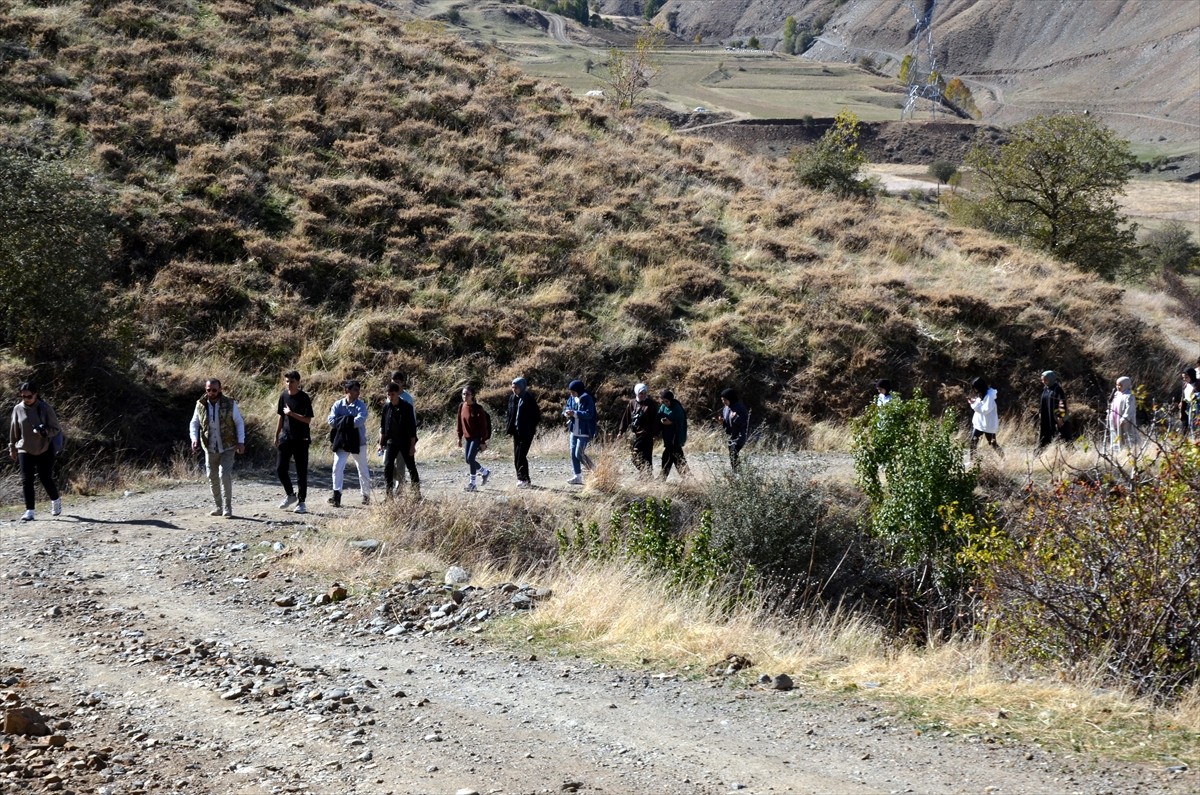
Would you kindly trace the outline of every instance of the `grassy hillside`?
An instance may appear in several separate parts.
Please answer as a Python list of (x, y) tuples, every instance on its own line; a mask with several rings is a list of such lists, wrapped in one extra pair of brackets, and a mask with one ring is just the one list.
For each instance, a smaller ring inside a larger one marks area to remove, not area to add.
[[(0, 0), (0, 144), (67, 161), (77, 172), (96, 176), (110, 200), (118, 247), (111, 336), (123, 354), (112, 366), (124, 378), (161, 390), (137, 398), (185, 413), (203, 375), (217, 373), (241, 396), (267, 394), (283, 369), (297, 366), (319, 393), (352, 374), (377, 384), (395, 366), (413, 372), (423, 413), (448, 412), (463, 380), (484, 384), (483, 399), (496, 402), (511, 377), (522, 373), (552, 401), (573, 376), (595, 385), (601, 408), (611, 417), (635, 380), (674, 388), (695, 413), (713, 409), (718, 389), (736, 383), (776, 426), (799, 434), (815, 419), (850, 416), (868, 400), (870, 380), (887, 374), (905, 391), (922, 387), (938, 401), (959, 401), (962, 383), (983, 372), (999, 384), (1009, 406), (1033, 394), (1037, 371), (1053, 366), (1079, 394), (1103, 391), (1119, 372), (1157, 388), (1170, 382), (1175, 358), (1158, 332), (1121, 308), (1121, 290), (995, 239), (898, 205), (845, 203), (795, 187), (784, 168), (627, 118), (550, 82), (528, 76), (493, 53), (364, 3), (92, 0), (54, 3)], [(3, 380), (14, 383), (33, 363), (8, 360)], [(123, 408), (132, 416), (149, 409), (135, 401)], [(76, 422), (101, 435), (85, 414)]]

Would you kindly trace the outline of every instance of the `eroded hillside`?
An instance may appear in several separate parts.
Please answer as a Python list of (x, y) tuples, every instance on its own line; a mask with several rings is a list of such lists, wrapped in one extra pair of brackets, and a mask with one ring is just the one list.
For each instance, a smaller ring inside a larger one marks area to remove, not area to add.
[(419, 408), (430, 414), (448, 411), (463, 380), (481, 382), (485, 399), (497, 400), (511, 377), (522, 373), (551, 397), (574, 376), (594, 384), (603, 409), (611, 414), (635, 380), (673, 388), (699, 413), (713, 406), (718, 389), (734, 383), (782, 430), (801, 431), (815, 418), (850, 415), (870, 397), (869, 382), (882, 375), (951, 403), (960, 400), (963, 381), (986, 372), (1013, 401), (1035, 389), (1035, 372), (1054, 366), (1081, 391), (1102, 391), (1117, 370), (1157, 384), (1171, 375), (1160, 364), (1174, 359), (1158, 331), (1120, 309), (1121, 290), (1005, 243), (900, 206), (842, 202), (795, 187), (785, 165), (761, 161), (642, 123), (521, 72), (493, 54), (365, 3), (145, 2), (96, 0), (53, 4), (0, 1), (3, 145), (65, 158), (78, 170), (97, 173), (111, 195), (120, 246), (115, 292), (121, 337), (136, 349), (140, 377), (189, 395), (200, 372), (216, 372), (245, 392), (272, 387), (280, 370), (297, 365), (317, 392), (352, 374), (378, 380), (394, 366), (410, 370), (421, 384)]

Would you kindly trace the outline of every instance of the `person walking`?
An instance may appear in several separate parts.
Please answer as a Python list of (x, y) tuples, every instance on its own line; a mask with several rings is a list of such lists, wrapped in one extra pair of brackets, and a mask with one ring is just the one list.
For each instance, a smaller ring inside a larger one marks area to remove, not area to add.
[(361, 385), (358, 380), (349, 380), (343, 383), (344, 396), (332, 405), (326, 422), (331, 426), (331, 445), (334, 453), (332, 493), (329, 502), (335, 507), (340, 507), (347, 460), (352, 458), (356, 466), (363, 505), (370, 505), (371, 484), (366, 437), (368, 410), (366, 403), (360, 399)]
[(1057, 374), (1050, 369), (1040, 374), (1043, 387), (1039, 404), (1039, 440), (1036, 450), (1040, 451), (1050, 444), (1056, 436), (1070, 442), (1070, 419), (1065, 392), (1060, 383)]
[(464, 450), (464, 459), (469, 468), (470, 478), (465, 490), (469, 492), (476, 492), (476, 474), (480, 476), (480, 486), (485, 485), (491, 473), (487, 468), (479, 464), (476, 459), (478, 454), (486, 449), (492, 432), (490, 415), (476, 400), (474, 386), (468, 385), (463, 387), (461, 394), (462, 401), (457, 418), (458, 446)]
[(727, 388), (721, 392), (720, 396), (723, 406), (719, 419), (728, 437), (727, 441), (731, 466), (734, 472), (739, 468), (739, 455), (747, 440), (749, 424), (748, 410), (740, 400), (735, 389)]
[(683, 448), (687, 439), (687, 419), (685, 410), (670, 389), (662, 389), (659, 394), (658, 418), (664, 443), (661, 467), (661, 477), (665, 482), (673, 465), (683, 478), (689, 471)]
[(393, 381), (387, 386), (385, 403), (382, 412), (378, 450), (384, 456), (384, 478), (386, 486), (385, 497), (396, 496), (403, 478), (403, 472), (397, 479), (396, 468), (396, 458), (400, 457), (409, 474), (414, 495), (419, 495), (420, 480), (415, 461), (415, 448), (418, 441), (415, 412), (411, 403), (403, 400), (401, 385)]
[(645, 383), (638, 383), (634, 388), (634, 397), (626, 406), (618, 427), (618, 434), (623, 436), (628, 430), (633, 433), (630, 445), (632, 462), (639, 473), (648, 476), (653, 476), (653, 450), (655, 439), (661, 436), (662, 425), (658, 422), (656, 406)]
[(997, 392), (981, 377), (977, 377), (971, 383), (968, 402), (972, 409), (972, 430), (969, 449), (972, 460), (981, 437), (983, 436), (1001, 459), (1004, 454), (997, 441), (998, 419)]
[(1110, 445), (1113, 450), (1124, 448), (1136, 455), (1140, 447), (1140, 436), (1137, 424), (1137, 412), (1136, 399), (1132, 391), (1132, 379), (1127, 376), (1118, 378), (1109, 403), (1108, 418), (1108, 426), (1110, 434)]
[(56, 452), (52, 441), (62, 432), (55, 412), (48, 403), (40, 398), (36, 385), (31, 382), (24, 382), (19, 385), (18, 393), (21, 398), (12, 410), (9, 435), (9, 448), (10, 458), (17, 462), (21, 473), (25, 512), (21, 517), (21, 521), (32, 521), (35, 517), (35, 478), (40, 480), (51, 501), (51, 515), (60, 516), (62, 508), (60, 492), (54, 480), (53, 473)]
[[(285, 374), (285, 388), (279, 396), (277, 407), (278, 420), (275, 435), (275, 445), (278, 452), (277, 475), (285, 491), (285, 496), (278, 508), (285, 509), (295, 503), (294, 513), (307, 514), (306, 503), (310, 441), (310, 427), (314, 414), (310, 396), (302, 390), (299, 371), (293, 370)], [(290, 463), (294, 460), (296, 470), (297, 490), (294, 490), (290, 473)]]
[(1196, 368), (1187, 368), (1181, 372), (1182, 386), (1178, 405), (1179, 415), (1183, 436), (1195, 439), (1197, 431), (1200, 430), (1200, 384)]
[(531, 488), (531, 483), (528, 460), (528, 453), (536, 434), (541, 415), (536, 396), (527, 386), (526, 378), (521, 377), (512, 379), (507, 414), (507, 432), (513, 437), (514, 453), (514, 462), (519, 488)]
[(415, 408), (414, 398), (407, 390), (409, 383), (408, 375), (402, 371), (392, 371), (390, 383), (394, 383), (398, 385), (400, 389), (399, 398)]
[(582, 469), (594, 470), (592, 459), (585, 453), (587, 446), (596, 433), (595, 403), (593, 398), (587, 391), (583, 382), (577, 379), (568, 384), (569, 395), (562, 415), (567, 419), (571, 461), (574, 476), (566, 482), (571, 485), (583, 485)]
[(197, 401), (189, 429), (193, 452), (204, 448), (206, 469), (210, 482), (212, 496), (216, 507), (209, 515), (232, 518), (232, 471), (236, 455), (242, 455), (245, 450), (245, 424), (236, 401), (223, 394), (220, 379), (211, 378), (205, 382), (205, 395)]

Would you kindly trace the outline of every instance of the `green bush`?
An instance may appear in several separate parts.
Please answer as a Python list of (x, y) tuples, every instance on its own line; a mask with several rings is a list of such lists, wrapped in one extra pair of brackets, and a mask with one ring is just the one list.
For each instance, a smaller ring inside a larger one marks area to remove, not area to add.
[(102, 288), (111, 270), (110, 239), (106, 226), (107, 210), (87, 180), (74, 175), (57, 163), (37, 160), (11, 150), (0, 150), (0, 347), (11, 346), (18, 354), (31, 359), (76, 359), (95, 349), (94, 341), (104, 320), (106, 305)]
[(977, 471), (964, 465), (964, 447), (955, 439), (956, 427), (953, 411), (938, 419), (930, 415), (928, 400), (918, 394), (909, 400), (896, 399), (883, 406), (873, 405), (851, 423), (854, 462), (858, 481), (871, 502), (868, 528), (901, 563), (915, 567), (917, 582), (931, 584), (943, 603), (955, 599), (967, 581), (959, 555), (965, 544), (965, 535), (958, 529), (961, 523), (947, 520), (947, 510), (959, 517), (971, 517), (979, 511), (975, 491)]
[(1102, 661), (1112, 680), (1165, 699), (1180, 694), (1200, 679), (1200, 534), (1196, 532), (1197, 497), (1200, 493), (1200, 446), (1187, 444), (1164, 452), (1130, 479), (1064, 483), (1033, 496), (1026, 510), (1002, 529), (986, 522), (973, 532), (963, 558), (983, 573), (984, 598), (1000, 643), (1009, 653), (1032, 660), (1050, 661), (1066, 668)]
[(867, 158), (858, 146), (859, 124), (857, 116), (848, 110), (843, 110), (838, 113), (833, 124), (816, 144), (805, 148), (794, 154), (791, 159), (799, 182), (807, 187), (821, 191), (828, 191), (840, 197), (867, 196), (873, 192), (872, 183), (859, 176)]

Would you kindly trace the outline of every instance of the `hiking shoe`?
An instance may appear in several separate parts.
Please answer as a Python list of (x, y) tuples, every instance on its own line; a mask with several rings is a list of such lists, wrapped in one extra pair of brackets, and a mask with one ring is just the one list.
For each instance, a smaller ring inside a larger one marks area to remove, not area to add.
[(329, 504), (336, 508), (341, 508), (341, 491), (334, 490), (328, 500)]
[(214, 517), (223, 515), (223, 510), (218, 507), (209, 512), (209, 515)]
[(62, 509), (61, 498), (52, 500), (51, 505), (51, 512), (52, 516), (57, 516), (61, 515)]
[(480, 483), (481, 486), (486, 485), (486, 484), (491, 473), (489, 469), (482, 468), (479, 473), (481, 478)]
[(473, 492), (477, 490), (477, 485), (473, 482), (469, 482), (465, 487), (465, 491), (469, 492)]
[(31, 521), (35, 519), (34, 512), (31, 508), (30, 510), (25, 511), (21, 518), (21, 521)]
[(583, 485), (583, 480), (581, 475), (575, 475), (567, 480), (566, 483), (569, 485)]
[(368, 505), (371, 503), (371, 499), (369, 495), (363, 495), (362, 500), (362, 504), (364, 505)]
[(299, 514), (306, 514), (307, 510), (304, 502), (298, 502), (293, 512)]
[(278, 507), (281, 509), (286, 509), (293, 504), (297, 502), (297, 497), (294, 495), (287, 495), (280, 503)]

